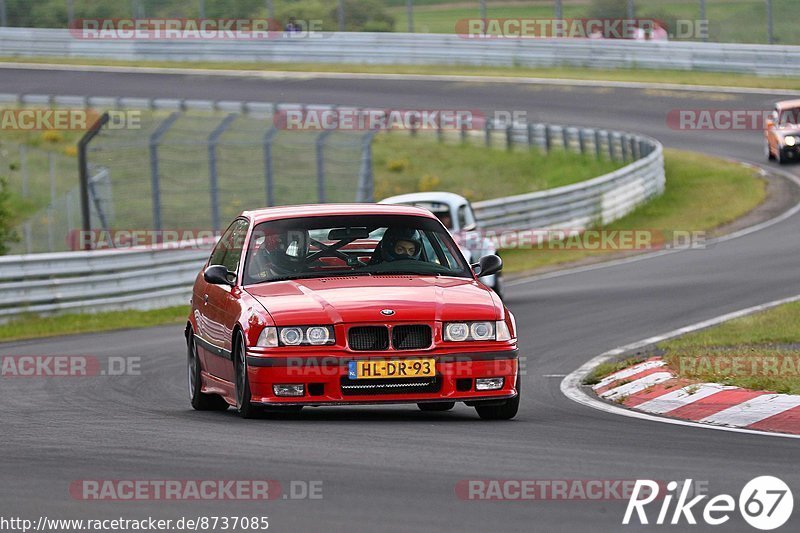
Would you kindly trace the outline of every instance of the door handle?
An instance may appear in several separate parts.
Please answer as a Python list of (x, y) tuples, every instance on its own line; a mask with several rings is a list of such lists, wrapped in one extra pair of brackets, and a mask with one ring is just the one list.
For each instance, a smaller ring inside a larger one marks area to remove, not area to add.
[(204, 303), (207, 304), (208, 304), (209, 297), (208, 294), (205, 294), (204, 297)]

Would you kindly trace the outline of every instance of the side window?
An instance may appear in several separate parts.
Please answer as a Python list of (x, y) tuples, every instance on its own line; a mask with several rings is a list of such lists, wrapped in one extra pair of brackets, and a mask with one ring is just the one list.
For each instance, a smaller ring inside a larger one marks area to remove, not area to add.
[(462, 229), (474, 225), (475, 223), (474, 215), (469, 204), (464, 204), (458, 207), (458, 211), (459, 227)]
[(248, 227), (248, 221), (241, 219), (236, 219), (223, 235), (212, 253), (209, 263), (211, 265), (222, 265), (232, 272), (236, 272), (239, 264), (244, 246), (244, 242)]

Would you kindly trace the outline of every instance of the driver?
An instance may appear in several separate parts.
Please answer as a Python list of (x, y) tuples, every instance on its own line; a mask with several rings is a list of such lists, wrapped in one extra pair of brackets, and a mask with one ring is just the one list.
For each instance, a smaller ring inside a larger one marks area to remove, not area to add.
[(412, 228), (407, 228), (389, 227), (385, 233), (379, 245), (381, 258), (384, 261), (390, 262), (400, 260), (419, 260), (422, 252), (422, 242), (421, 237), (418, 231)]
[(263, 242), (260, 246), (255, 257), (254, 268), (260, 278), (279, 277), (289, 276), (303, 272), (307, 266), (305, 262), (309, 252), (309, 235), (307, 230), (291, 230), (283, 232), (265, 234)]

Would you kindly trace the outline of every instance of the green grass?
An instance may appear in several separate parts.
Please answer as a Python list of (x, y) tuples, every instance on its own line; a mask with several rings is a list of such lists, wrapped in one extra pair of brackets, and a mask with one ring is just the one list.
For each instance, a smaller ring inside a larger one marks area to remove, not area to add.
[[(695, 153), (668, 149), (665, 153), (665, 165), (667, 180), (666, 190), (663, 195), (642, 206), (623, 218), (602, 228), (606, 230), (648, 230), (663, 231), (668, 235), (674, 230), (697, 231), (710, 231), (745, 214), (764, 201), (766, 193), (765, 182), (759, 178), (756, 171), (738, 164)], [(512, 249), (503, 251), (504, 272), (509, 273), (521, 272), (585, 260), (602, 260), (618, 256), (611, 250), (602, 251), (578, 250), (573, 248), (563, 250), (526, 250)]]
[(49, 317), (44, 317), (33, 315), (24, 315), (4, 324), (0, 324), (0, 341), (11, 341), (74, 334), (125, 329), (136, 329), (171, 324), (180, 324), (186, 322), (189, 311), (188, 306), (176, 306), (163, 309), (148, 311), (123, 311), (105, 312), (93, 314), (67, 314)]
[[(710, 40), (722, 42), (767, 43), (766, 9), (764, 0), (707, 0), (706, 16), (710, 23)], [(455, 2), (443, 0), (438, 2), (426, 2), (433, 5), (416, 6), (414, 10), (415, 31), (431, 33), (454, 33), (456, 20), (479, 17), (478, 2)], [(636, 18), (652, 18), (664, 21), (673, 28), (675, 20), (698, 20), (700, 15), (698, 0), (636, 0)], [(547, 19), (554, 17), (553, 1), (547, 2), (488, 2), (487, 14), (488, 18), (524, 18)], [(796, 28), (796, 0), (773, 0), (774, 35), (778, 44), (800, 44)], [(564, 18), (583, 18), (591, 16), (591, 2), (582, 1), (572, 2), (566, 1), (563, 6)], [(398, 6), (390, 9), (396, 20), (395, 29), (399, 31), (407, 31), (406, 7)]]
[[(792, 394), (800, 394), (800, 303), (800, 302), (785, 305), (659, 344), (658, 347), (666, 351), (665, 359), (670, 367), (683, 377), (704, 382), (713, 382), (753, 389)], [(741, 361), (741, 367), (733, 366), (733, 356)]]
[(437, 75), (515, 77), (630, 82), (665, 83), (683, 85), (703, 85), (725, 87), (745, 87), (784, 90), (800, 90), (800, 75), (789, 77), (762, 77), (753, 75), (724, 73), (639, 69), (602, 69), (562, 67), (550, 68), (461, 66), (457, 65), (372, 65), (350, 64), (300, 63), (219, 62), (126, 61), (82, 58), (48, 58), (0, 57), (0, 62), (18, 62), (36, 64), (62, 64), (105, 66), (225, 70), (240, 70), (268, 72), (281, 72), (326, 73)]
[(587, 180), (620, 168), (623, 164), (558, 150), (545, 154), (538, 150), (514, 150), (496, 149), (477, 146), (472, 142), (465, 144), (438, 143), (429, 135), (412, 136), (402, 132), (376, 136), (374, 147), (375, 198), (379, 199), (398, 194), (421, 191), (444, 190), (460, 194), (473, 201), (496, 198), (557, 187)]

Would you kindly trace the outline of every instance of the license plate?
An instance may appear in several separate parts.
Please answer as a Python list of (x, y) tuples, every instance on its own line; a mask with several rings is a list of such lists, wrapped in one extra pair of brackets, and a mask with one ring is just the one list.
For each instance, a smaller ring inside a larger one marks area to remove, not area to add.
[(364, 361), (353, 361), (349, 362), (349, 379), (405, 378), (430, 377), (435, 377), (435, 360), (431, 358), (423, 358), (425, 359), (386, 360)]

